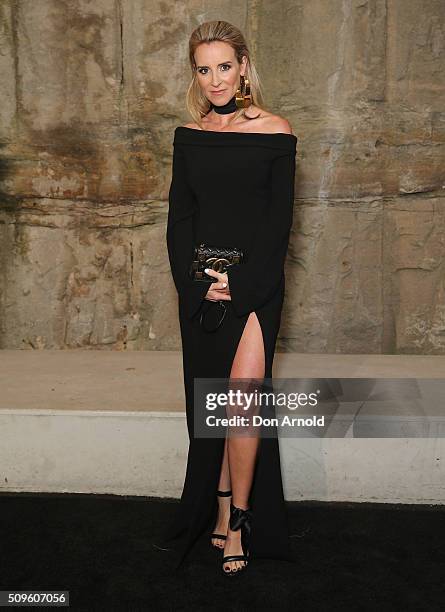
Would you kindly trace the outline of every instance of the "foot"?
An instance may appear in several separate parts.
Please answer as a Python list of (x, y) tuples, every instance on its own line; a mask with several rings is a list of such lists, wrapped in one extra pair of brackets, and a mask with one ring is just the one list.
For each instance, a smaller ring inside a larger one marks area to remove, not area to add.
[[(218, 504), (218, 511), (216, 523), (214, 529), (212, 533), (226, 536), (227, 534), (228, 527), (230, 515), (230, 508), (231, 496), (217, 496)], [(212, 537), (211, 542), (213, 546), (222, 550), (224, 549), (225, 544), (225, 540), (217, 537)]]
[[(227, 538), (225, 542), (224, 553), (224, 557), (234, 555), (243, 555), (243, 551), (241, 543), (241, 528), (236, 531), (232, 531), (229, 527), (227, 534)], [(247, 563), (243, 560), (236, 560), (234, 561), (228, 561), (223, 564), (223, 571), (228, 573), (238, 571), (242, 569)]]

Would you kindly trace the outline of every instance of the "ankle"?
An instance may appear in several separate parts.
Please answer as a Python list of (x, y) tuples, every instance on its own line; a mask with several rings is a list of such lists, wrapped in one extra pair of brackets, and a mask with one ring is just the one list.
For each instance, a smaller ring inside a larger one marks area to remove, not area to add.
[(227, 532), (228, 538), (229, 536), (231, 540), (237, 540), (241, 539), (241, 530), (237, 529), (239, 530), (234, 531), (230, 528), (230, 524), (229, 523)]
[(241, 510), (245, 511), (250, 509), (249, 502), (245, 500), (240, 500), (240, 501), (237, 499), (232, 497), (231, 503), (231, 507), (232, 506)]
[(231, 498), (229, 497), (219, 497), (217, 498), (218, 502), (218, 505), (219, 509), (229, 512), (230, 512), (230, 508)]

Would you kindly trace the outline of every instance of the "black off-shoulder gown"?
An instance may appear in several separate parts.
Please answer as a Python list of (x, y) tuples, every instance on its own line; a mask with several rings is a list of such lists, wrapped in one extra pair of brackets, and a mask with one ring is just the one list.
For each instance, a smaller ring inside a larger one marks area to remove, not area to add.
[[(178, 308), (183, 354), (183, 367), (189, 447), (186, 475), (182, 496), (173, 524), (169, 526), (164, 540), (177, 552), (176, 567), (180, 566), (200, 536), (214, 527), (217, 507), (216, 495), (224, 447), (224, 439), (196, 438), (193, 429), (193, 390), (195, 377), (229, 378), (232, 365), (249, 313), (255, 311), (262, 330), (265, 355), (265, 378), (271, 378), (275, 346), (279, 328), (285, 288), (284, 264), (293, 217), (296, 135), (281, 133), (251, 133), (206, 131), (181, 126), (175, 129), (172, 172), (166, 238), (172, 275), (178, 294)], [(261, 438), (250, 499), (253, 516), (250, 550), (251, 558), (291, 559), (287, 518), (282, 483), (278, 438)], [(238, 246), (246, 251), (247, 261), (227, 270), (231, 300), (224, 302), (228, 311), (222, 326), (214, 333), (206, 333), (199, 325), (200, 308), (219, 308), (217, 303), (204, 299), (209, 287), (207, 283), (193, 281), (189, 276), (189, 267), (193, 257), (194, 245), (202, 242), (217, 245)]]

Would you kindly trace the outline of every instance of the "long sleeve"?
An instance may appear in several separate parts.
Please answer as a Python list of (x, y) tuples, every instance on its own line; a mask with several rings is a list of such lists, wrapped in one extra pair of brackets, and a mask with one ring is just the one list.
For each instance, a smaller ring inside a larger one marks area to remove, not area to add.
[(259, 308), (270, 299), (278, 288), (282, 278), (285, 259), (288, 248), (289, 237), (293, 219), (295, 166), (295, 151), (281, 155), (273, 160), (271, 169), (270, 200), (267, 212), (260, 221), (254, 240), (253, 246), (247, 254), (247, 262), (231, 267), (227, 271), (232, 304), (235, 312), (238, 316), (242, 316)]
[(172, 172), (172, 179), (169, 192), (169, 206), (167, 224), (166, 239), (171, 271), (180, 301), (184, 303), (188, 317), (192, 318), (199, 308), (209, 288), (207, 283), (193, 281), (189, 274), (189, 269), (193, 258), (194, 248), (194, 235), (193, 226), (194, 214), (197, 208), (196, 201), (187, 179), (185, 161), (181, 148), (175, 143), (173, 155)]

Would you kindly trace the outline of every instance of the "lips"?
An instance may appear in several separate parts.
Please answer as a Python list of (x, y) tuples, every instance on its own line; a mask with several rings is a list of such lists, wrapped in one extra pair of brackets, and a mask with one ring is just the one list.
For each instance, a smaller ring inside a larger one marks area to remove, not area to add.
[(222, 93), (226, 90), (214, 90), (216, 91), (211, 91), (211, 93)]

